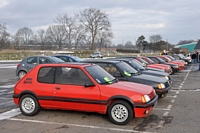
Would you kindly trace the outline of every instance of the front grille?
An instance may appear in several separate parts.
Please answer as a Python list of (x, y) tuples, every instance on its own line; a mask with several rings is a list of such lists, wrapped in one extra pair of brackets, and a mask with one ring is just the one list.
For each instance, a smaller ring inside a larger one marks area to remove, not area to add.
[(165, 88), (168, 88), (170, 86), (170, 82), (168, 81), (169, 82), (165, 82)]

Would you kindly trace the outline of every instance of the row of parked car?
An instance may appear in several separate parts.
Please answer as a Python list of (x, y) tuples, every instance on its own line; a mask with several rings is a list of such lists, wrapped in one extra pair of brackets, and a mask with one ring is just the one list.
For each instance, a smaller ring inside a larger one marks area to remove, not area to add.
[(17, 65), (16, 74), (20, 79), (14, 88), (14, 93), (13, 95), (14, 101), (20, 108), (21, 112), (25, 115), (31, 116), (37, 114), (41, 108), (62, 109), (95, 112), (103, 114), (107, 114), (112, 123), (122, 125), (126, 124), (134, 117), (145, 117), (151, 112), (159, 97), (163, 99), (171, 88), (173, 79), (171, 78), (170, 74), (183, 70), (187, 63), (183, 60), (176, 60), (171, 56), (156, 56), (142, 57), (144, 56), (136, 57), (121, 57), (102, 59), (82, 59), (76, 56), (62, 55), (56, 55), (54, 56), (34, 56), (28, 57), (23, 60)]

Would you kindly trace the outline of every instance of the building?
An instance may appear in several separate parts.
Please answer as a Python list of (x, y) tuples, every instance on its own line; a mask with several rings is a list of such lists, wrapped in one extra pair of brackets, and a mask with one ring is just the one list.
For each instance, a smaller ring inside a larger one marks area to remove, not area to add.
[[(180, 49), (186, 49), (187, 48), (188, 49), (188, 52), (192, 52), (195, 51), (195, 48), (197, 44), (197, 42), (193, 42), (188, 44), (178, 45), (173, 48), (180, 48)], [(200, 43), (200, 41), (198, 41), (198, 43)], [(200, 49), (200, 46), (199, 46), (199, 49)], [(200, 45), (200, 44), (199, 45)]]
[(196, 45), (194, 49), (196, 51), (200, 52), (200, 40), (199, 40)]

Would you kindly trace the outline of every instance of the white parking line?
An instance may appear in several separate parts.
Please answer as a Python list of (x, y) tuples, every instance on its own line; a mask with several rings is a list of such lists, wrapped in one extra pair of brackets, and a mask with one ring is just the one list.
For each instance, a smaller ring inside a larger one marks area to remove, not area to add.
[(8, 85), (0, 86), (0, 88), (11, 88), (15, 86), (15, 84), (11, 84), (13, 85)]
[(106, 130), (117, 131), (124, 132), (139, 133), (154, 133), (152, 132), (145, 132), (147, 131), (143, 132), (129, 129), (116, 128), (102, 127), (98, 126), (84, 125), (75, 124), (65, 123), (48, 122), (47, 121), (31, 120), (23, 119), (11, 118), (7, 119), (10, 120), (16, 121), (27, 122), (37, 123), (46, 124), (50, 124), (61, 125), (65, 125), (73, 127), (80, 127), (84, 128), (99, 129)]
[(165, 112), (163, 115), (164, 117), (168, 116), (169, 112)]
[(17, 109), (13, 109), (9, 111), (5, 112), (1, 114), (0, 115), (0, 120), (2, 120), (10, 118), (15, 116), (21, 114), (21, 112), (19, 108), (15, 108)]

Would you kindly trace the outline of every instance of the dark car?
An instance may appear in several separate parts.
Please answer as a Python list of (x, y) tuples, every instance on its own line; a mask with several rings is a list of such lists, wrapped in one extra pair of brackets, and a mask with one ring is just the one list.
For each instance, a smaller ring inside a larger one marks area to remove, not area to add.
[(57, 64), (42, 64), (36, 66), (20, 80), (18, 82), (15, 86), (14, 89), (13, 99), (16, 105), (18, 105), (23, 115), (30, 116), (36, 115), (39, 112), (41, 108), (46, 109), (53, 109), (70, 110), (92, 112), (96, 112), (102, 114), (107, 114), (112, 123), (123, 125), (127, 124), (134, 117), (145, 117), (149, 115), (158, 99), (154, 89), (150, 86), (129, 82), (119, 81), (99, 66), (94, 64), (84, 63), (59, 63)]
[(173, 73), (174, 73), (180, 70), (179, 65), (175, 64), (168, 63), (159, 57), (155, 56), (151, 56), (147, 57), (149, 58), (153, 61), (155, 62), (153, 63), (162, 64), (166, 64), (170, 66), (171, 66), (172, 72)]
[(135, 69), (139, 71), (140, 73), (148, 75), (156, 76), (164, 78), (170, 81), (171, 82), (172, 82), (171, 78), (168, 73), (164, 72), (162, 72), (150, 70), (147, 69), (140, 64), (138, 62), (136, 59), (126, 58), (125, 59), (121, 58), (120, 59), (116, 58), (113, 58), (108, 60), (116, 60), (123, 61), (130, 65), (131, 66)]
[(152, 86), (155, 90), (158, 96), (161, 97), (165, 97), (171, 87), (171, 83), (166, 79), (154, 76), (146, 75), (147, 74), (142, 74), (129, 65), (123, 61), (104, 60), (86, 60), (82, 62), (93, 63), (94, 63), (102, 67), (103, 68), (112, 75), (116, 78), (122, 81), (127, 81), (144, 84)]
[(103, 58), (105, 56), (100, 52), (96, 52), (92, 54), (88, 57), (91, 58)]
[(56, 63), (64, 62), (64, 61), (56, 57), (48, 56), (30, 56), (28, 57), (27, 57), (20, 62), (17, 66), (16, 72), (16, 76), (18, 76), (20, 80), (25, 74), (26, 74), (33, 68), (37, 65), (39, 64), (43, 64)]
[(77, 56), (67, 55), (55, 55), (52, 57), (56, 57), (63, 60), (65, 62), (79, 62), (85, 60)]

